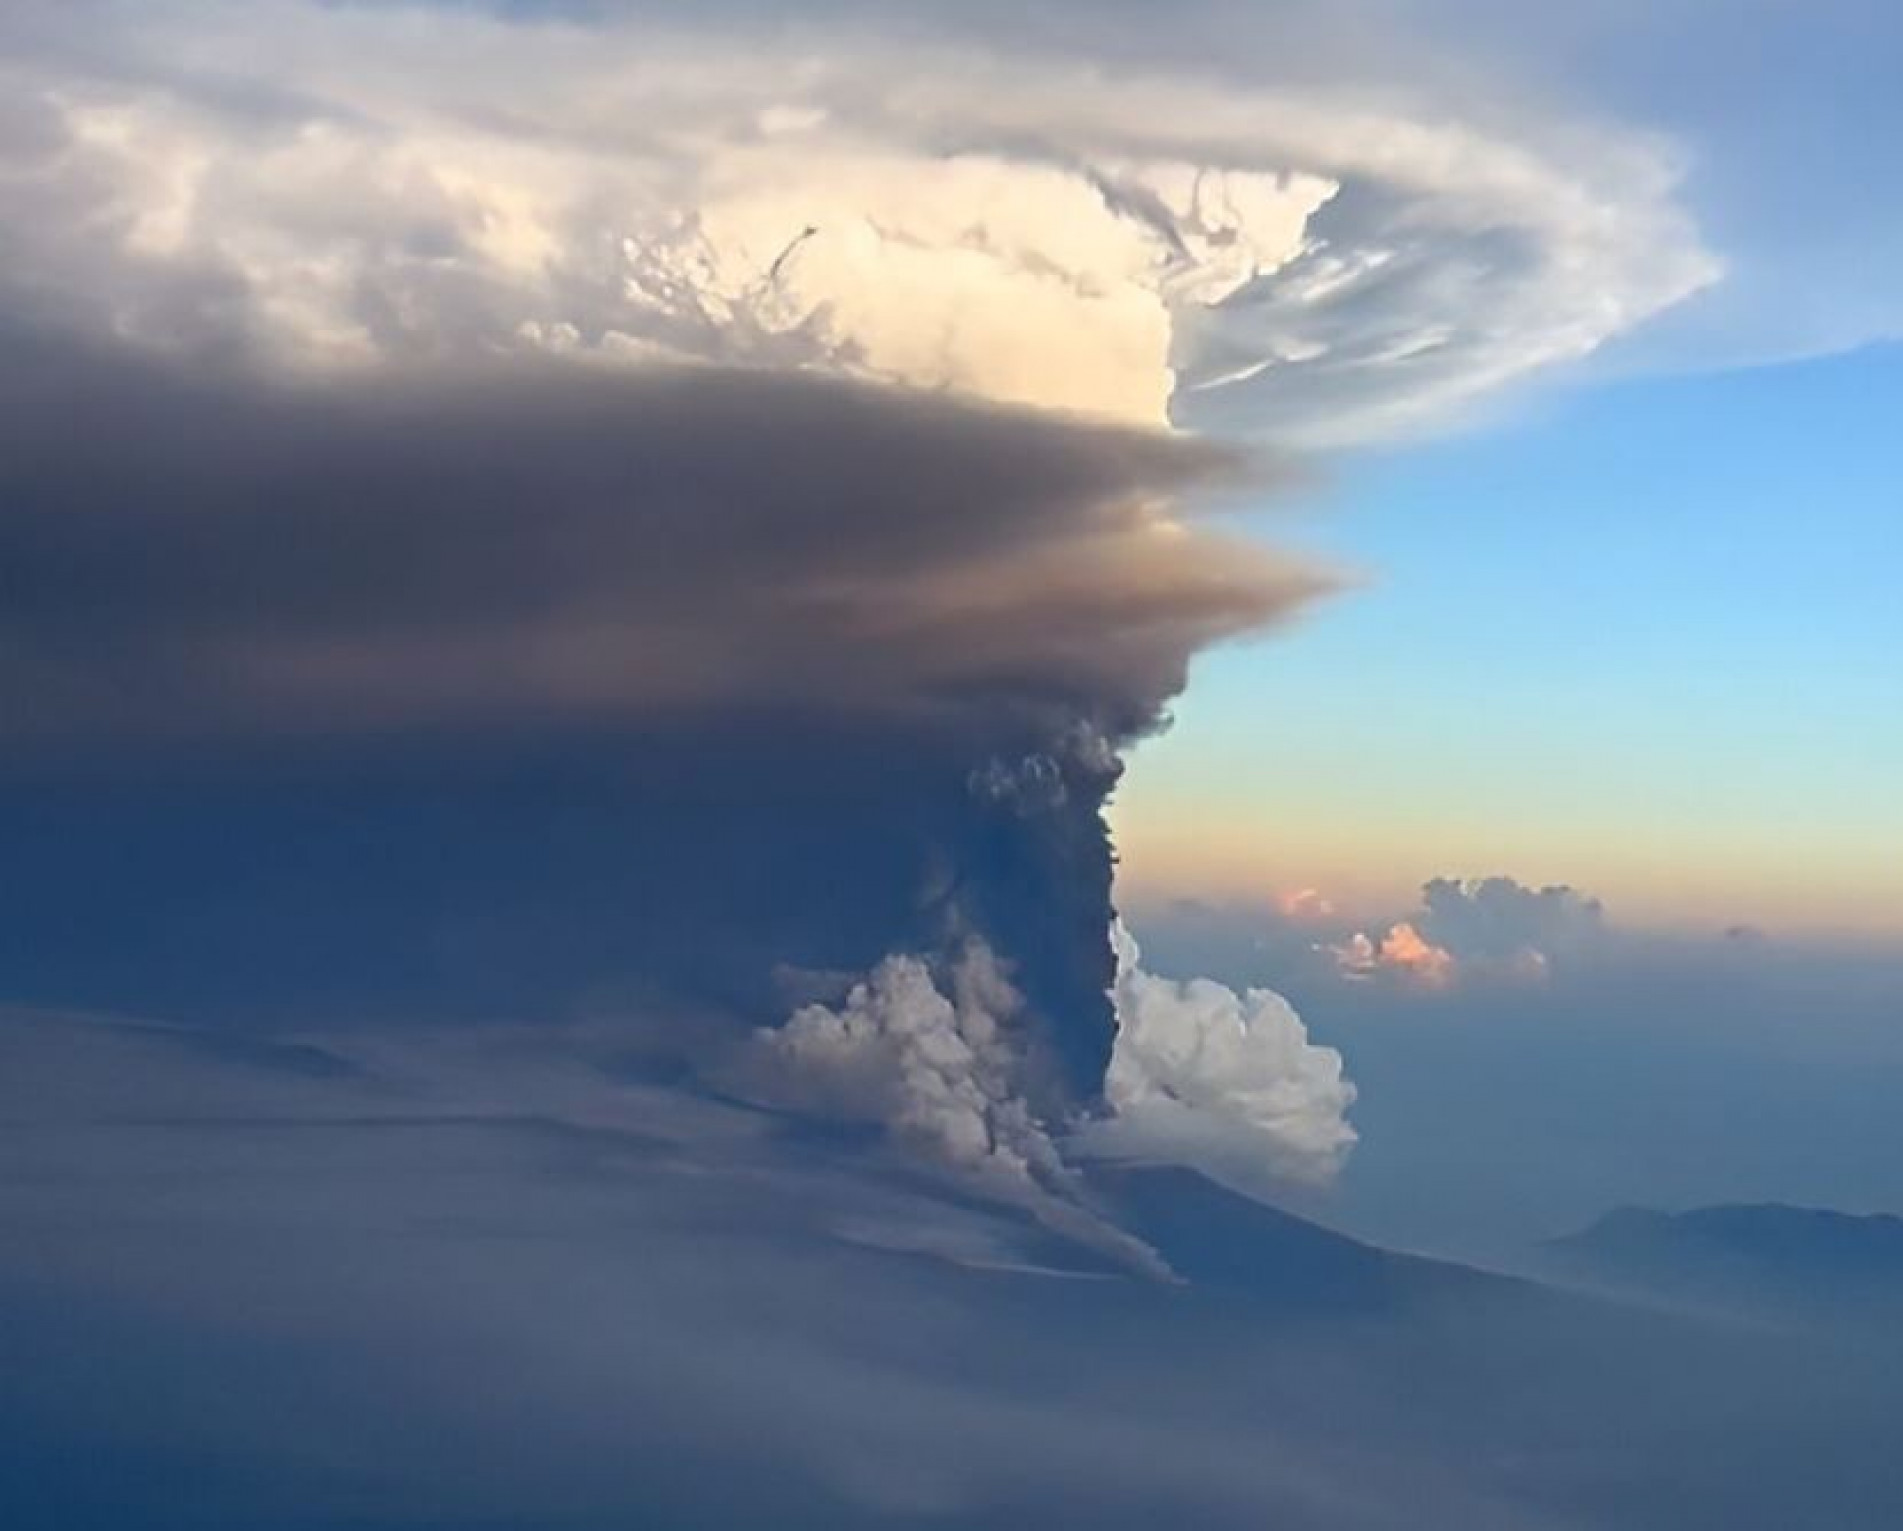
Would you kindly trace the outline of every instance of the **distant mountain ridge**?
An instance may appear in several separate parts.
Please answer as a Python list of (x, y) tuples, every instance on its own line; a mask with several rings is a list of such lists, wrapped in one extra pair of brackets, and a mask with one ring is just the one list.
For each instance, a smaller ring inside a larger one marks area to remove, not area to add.
[(1885, 1214), (1864, 1215), (1768, 1203), (1713, 1206), (1675, 1213), (1629, 1207), (1609, 1213), (1581, 1232), (1549, 1243), (1542, 1252), (1555, 1271), (1613, 1288), (1677, 1301), (1736, 1308), (1828, 1313), (1883, 1307), (1903, 1308), (1903, 1218)]

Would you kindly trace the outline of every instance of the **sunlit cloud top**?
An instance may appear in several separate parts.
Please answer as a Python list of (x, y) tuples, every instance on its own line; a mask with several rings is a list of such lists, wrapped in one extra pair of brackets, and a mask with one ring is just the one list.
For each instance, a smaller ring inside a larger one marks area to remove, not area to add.
[(1336, 444), (1419, 427), (1532, 370), (1580, 357), (1715, 279), (1718, 267), (1675, 202), (1673, 156), (1653, 140), (1601, 126), (1522, 137), (1463, 121), (1454, 103), (1405, 108), (1318, 90), (1268, 89), (987, 54), (974, 44), (892, 47), (807, 33), (791, 58), (613, 22), (510, 21), (457, 11), (270, 4), (75, 8), (27, 28), (6, 72), (5, 281), (41, 308), (150, 345), (243, 349), (300, 368), (552, 349), (633, 364), (659, 357), (811, 370), (1145, 424), (1271, 432), (1284, 442)]

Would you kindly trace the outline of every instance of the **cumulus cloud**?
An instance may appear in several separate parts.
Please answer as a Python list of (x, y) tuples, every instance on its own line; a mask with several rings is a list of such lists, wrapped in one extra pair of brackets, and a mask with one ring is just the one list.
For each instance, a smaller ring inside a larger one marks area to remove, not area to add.
[(1585, 955), (1604, 933), (1603, 907), (1600, 902), (1564, 885), (1532, 889), (1507, 876), (1470, 879), (1436, 878), (1423, 886), (1421, 909), (1378, 932), (1356, 930), (1325, 948), (1342, 975), (1352, 980), (1385, 979), (1436, 990), (1469, 979), (1545, 982), (1556, 960), (1563, 963)]
[(1563, 884), (1532, 888), (1510, 877), (1494, 876), (1474, 879), (1437, 878), (1423, 886), (1423, 929), (1462, 956), (1508, 961), (1527, 951), (1547, 956), (1576, 954), (1589, 948), (1604, 932), (1604, 908), (1599, 900)]
[(1674, 163), (1656, 143), (1602, 126), (1536, 134), (1463, 120), (1457, 102), (1379, 106), (1369, 94), (1259, 88), (1122, 66), (1114, 72), (963, 42), (925, 49), (809, 30), (775, 63), (726, 39), (622, 21), (507, 20), (473, 11), (269, 4), (187, 5), (72, 7), (20, 31), (7, 72), (6, 281), (16, 297), (104, 333), (167, 346), (243, 348), (303, 367), (357, 366), (393, 357), (575, 351), (629, 363), (668, 359), (806, 369), (1143, 423), (1274, 431), (1280, 440), (1347, 441), (1425, 421), (1532, 369), (1581, 356), (1713, 279), (1716, 267), (1673, 202)]
[(1378, 936), (1359, 931), (1330, 949), (1344, 977), (1360, 981), (1386, 974), (1429, 988), (1441, 988), (1453, 981), (1458, 963), (1449, 951), (1426, 940), (1412, 922), (1400, 921)]
[(1115, 998), (1118, 1032), (1104, 1088), (1109, 1117), (1081, 1128), (1077, 1140), (1083, 1152), (1104, 1157), (1189, 1166), (1248, 1195), (1272, 1195), (1291, 1186), (1325, 1184), (1334, 1177), (1357, 1138), (1346, 1116), (1356, 1094), (1337, 1051), (1311, 1042), (1301, 1018), (1281, 995), (1259, 987), (1240, 992), (1208, 979), (1170, 980), (1144, 970), (1135, 938), (1119, 923), (1114, 933), (1118, 962)]
[(1283, 917), (1295, 923), (1327, 921), (1336, 915), (1336, 905), (1320, 890), (1310, 886), (1286, 892), (1276, 898), (1276, 907)]

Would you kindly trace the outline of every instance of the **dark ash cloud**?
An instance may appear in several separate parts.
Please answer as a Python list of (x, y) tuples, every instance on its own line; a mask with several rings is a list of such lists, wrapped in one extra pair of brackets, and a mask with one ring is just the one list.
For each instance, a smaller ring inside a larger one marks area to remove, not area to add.
[[(1030, 1049), (1057, 1096), (1094, 1093), (1107, 1049), (1111, 851), (1099, 809), (1117, 774), (1115, 747), (1154, 725), (1199, 646), (1273, 622), (1324, 587), (1319, 576), (1170, 515), (1166, 500), (1233, 466), (1201, 443), (807, 379), (698, 369), (621, 372), (553, 364), (287, 380), (225, 365), (74, 346), (43, 334), (14, 335), (0, 382), (0, 695), (12, 756), (0, 785), (11, 884), (0, 919), (20, 998), (194, 1015), (535, 1013), (684, 988), (760, 1017), (774, 1005), (775, 968), (863, 969), (891, 951), (942, 952), (975, 935), (1010, 963), (1045, 1040)], [(1036, 803), (973, 790), (1002, 771), (1046, 784)]]
[(296, 383), (16, 340), (0, 383), (0, 637), (8, 657), (0, 692), (17, 738), (90, 731), (316, 730), (531, 722), (783, 708), (938, 715), (986, 734), (1079, 720), (1116, 739), (1149, 727), (1198, 646), (1270, 621), (1322, 587), (1315, 574), (1169, 520), (1158, 503), (1223, 465), (1219, 453), (1195, 443), (803, 379), (695, 368), (627, 373), (530, 363), (473, 375), (421, 374)]

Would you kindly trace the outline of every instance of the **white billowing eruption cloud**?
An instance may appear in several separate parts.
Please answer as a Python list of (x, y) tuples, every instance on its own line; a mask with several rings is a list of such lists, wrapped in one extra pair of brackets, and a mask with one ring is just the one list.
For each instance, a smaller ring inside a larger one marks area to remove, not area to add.
[(1104, 1088), (1110, 1115), (1081, 1129), (1078, 1146), (1093, 1156), (1189, 1166), (1245, 1194), (1270, 1194), (1293, 1185), (1323, 1185), (1334, 1177), (1357, 1138), (1345, 1116), (1357, 1095), (1337, 1050), (1312, 1043), (1301, 1019), (1284, 998), (1266, 989), (1234, 990), (1208, 979), (1170, 980), (1143, 970), (1137, 943), (1119, 922), (1114, 932), (1118, 958), (1115, 1003), (1119, 1030)]
[(1075, 1178), (1022, 1090), (1026, 1037), (1022, 1027), (1023, 1001), (987, 945), (972, 938), (940, 976), (923, 957), (888, 956), (836, 1006), (814, 1003), (799, 1008), (784, 1026), (759, 1033), (767, 1087), (794, 1102), (883, 1128), (903, 1146), (991, 1197), (1021, 1206), (1057, 1231), (1079, 1239), (1151, 1274), (1168, 1274), (1152, 1250), (1107, 1224), (1078, 1201)]
[[(987, 1195), (1023, 1206), (1052, 1227), (1154, 1271), (1154, 1254), (1105, 1225), (1086, 1205), (1051, 1124), (1041, 1121), (1021, 1091), (1027, 1052), (1020, 997), (988, 947), (971, 940), (942, 975), (918, 956), (888, 956), (837, 1005), (808, 1004), (784, 1026), (758, 1034), (768, 1088), (798, 1103), (884, 1128), (903, 1145)], [(1142, 969), (1138, 945), (1120, 921), (1112, 929), (1118, 963), (1113, 995), (1118, 1031), (1104, 1086), (1103, 1113), (1069, 1125), (1067, 1144), (1085, 1157), (1192, 1168), (1246, 1195), (1265, 1195), (1332, 1182), (1357, 1138), (1346, 1116), (1356, 1096), (1338, 1051), (1312, 1043), (1299, 1016), (1281, 995), (1259, 988), (1240, 993), (1208, 979), (1170, 980)]]
[(943, 992), (929, 963), (916, 956), (887, 957), (835, 1007), (815, 1003), (799, 1008), (785, 1026), (762, 1034), (761, 1042), (785, 1067), (787, 1080), (847, 1116), (885, 1125), (938, 1160), (1004, 1183), (1032, 1183), (1062, 1171), (1055, 1148), (1015, 1090), (1013, 1079), (1020, 1059), (1009, 1030), (1023, 1003), (985, 944), (974, 940), (957, 956)]
[(49, 13), (7, 49), (0, 211), (9, 287), (62, 318), (154, 344), (247, 348), (301, 367), (550, 349), (626, 362), (682, 358), (819, 371), (1141, 423), (1267, 433), (1284, 442), (1340, 442), (1415, 426), (1532, 369), (1578, 357), (1712, 280), (1717, 268), (1674, 203), (1671, 156), (1642, 136), (1601, 126), (1512, 134), (1462, 121), (1457, 102), (1408, 109), (1314, 91), (1268, 90), (953, 49), (905, 51), (812, 34), (778, 58), (722, 40), (603, 22), (506, 21), (467, 10), (212, 2)]

